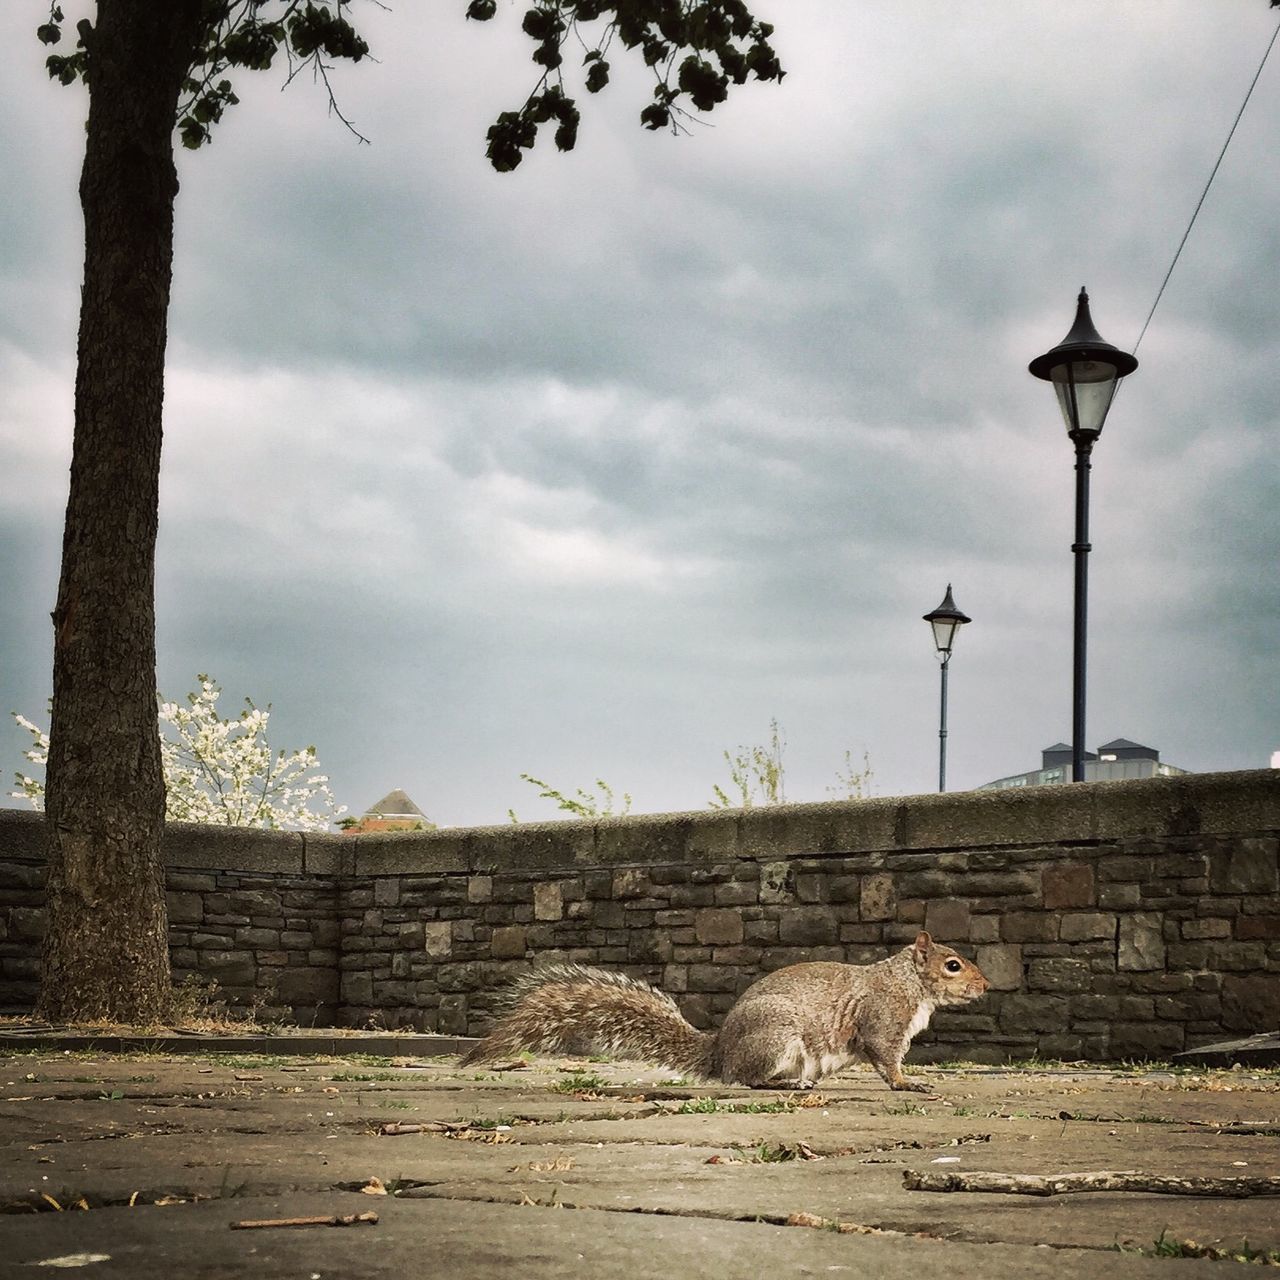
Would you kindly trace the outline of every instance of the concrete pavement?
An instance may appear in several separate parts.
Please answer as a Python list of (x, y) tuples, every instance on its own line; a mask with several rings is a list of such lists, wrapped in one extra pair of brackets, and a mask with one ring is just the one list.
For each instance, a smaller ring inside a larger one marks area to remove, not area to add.
[[(1139, 1276), (1206, 1270), (1215, 1263), (1142, 1256), (1160, 1239), (1280, 1250), (1280, 1198), (1209, 1199), (1128, 1193), (1091, 1193), (1048, 1198), (906, 1191), (903, 1170), (996, 1170), (1018, 1174), (1108, 1169), (1209, 1176), (1280, 1175), (1280, 1073), (916, 1069), (931, 1095), (892, 1093), (870, 1072), (846, 1072), (810, 1096), (687, 1084), (640, 1064), (540, 1061), (511, 1070), (461, 1071), (452, 1059), (361, 1054), (352, 1048), (339, 1058), (209, 1052), (155, 1054), (40, 1051), (0, 1055), (0, 1209), (0, 1275), (33, 1276), (68, 1265), (94, 1276), (227, 1277), (499, 1276), (710, 1277), (867, 1274), (891, 1278)], [(374, 1226), (231, 1229), (240, 1220), (369, 1212), (380, 1216)], [(847, 1224), (845, 1232), (784, 1225), (798, 1214), (801, 1221)], [(388, 1136), (393, 1125), (423, 1128)]]

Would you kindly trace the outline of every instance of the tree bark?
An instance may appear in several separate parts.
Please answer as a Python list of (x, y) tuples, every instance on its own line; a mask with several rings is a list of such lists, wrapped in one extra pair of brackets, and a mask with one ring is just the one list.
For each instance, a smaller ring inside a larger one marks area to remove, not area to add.
[(201, 0), (98, 0), (96, 27), (85, 34), (89, 57), (89, 115), (80, 190), (86, 246), (78, 348), (73, 453), (54, 632), (53, 699), (46, 790), (48, 926), (44, 946), (40, 1015), (52, 1021), (106, 1020), (144, 1024), (164, 1017), (171, 996), (161, 844), (164, 820), (164, 787), (158, 740), (155, 666), (154, 579), (167, 317), (171, 285), (174, 204), (178, 187), (172, 147), (177, 103), (199, 33)]

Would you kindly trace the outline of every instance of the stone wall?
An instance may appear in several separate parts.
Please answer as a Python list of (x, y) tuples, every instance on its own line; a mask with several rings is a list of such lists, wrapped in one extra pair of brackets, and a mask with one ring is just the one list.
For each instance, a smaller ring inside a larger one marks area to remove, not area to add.
[[(231, 1000), (310, 1024), (383, 1025), (464, 1034), (482, 1031), (503, 980), (533, 963), (566, 959), (624, 969), (670, 990), (693, 1023), (711, 1027), (759, 973), (808, 958), (869, 962), (910, 941), (921, 927), (977, 960), (993, 984), (989, 996), (965, 1010), (939, 1013), (915, 1056), (1118, 1058), (1161, 1055), (1211, 1040), (1280, 1027), (1280, 772), (1257, 772), (764, 809), (355, 837), (272, 833), (174, 825), (166, 839), (175, 976), (215, 981)], [(42, 916), (38, 816), (6, 810), (0, 813), (0, 1005), (23, 1008), (33, 999)]]

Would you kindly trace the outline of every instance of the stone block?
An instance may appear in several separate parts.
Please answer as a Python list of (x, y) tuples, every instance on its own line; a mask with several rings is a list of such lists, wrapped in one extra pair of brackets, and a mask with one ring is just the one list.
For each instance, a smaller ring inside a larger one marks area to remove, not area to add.
[(274, 998), (282, 1004), (292, 1007), (311, 1007), (336, 1003), (339, 993), (337, 975), (331, 970), (299, 966), (285, 969), (274, 980)]
[(841, 874), (828, 876), (828, 900), (834, 903), (849, 904), (855, 905), (859, 903), (861, 892), (861, 877), (854, 874)]
[(1252, 974), (1231, 974), (1224, 977), (1222, 985), (1222, 1025), (1230, 1030), (1250, 1034), (1273, 1031), (1280, 1026), (1280, 975), (1273, 973), (1256, 973)]
[(714, 886), (713, 901), (718, 906), (746, 906), (756, 904), (759, 893), (757, 881), (734, 881)]
[(534, 919), (541, 921), (558, 921), (564, 918), (564, 899), (561, 885), (556, 882), (543, 882), (534, 884), (533, 896)]
[(704, 945), (737, 945), (744, 941), (744, 930), (742, 916), (734, 910), (722, 908), (705, 908), (697, 911), (694, 920), (694, 930), (697, 943)]
[(817, 946), (836, 943), (839, 939), (839, 923), (828, 907), (807, 906), (785, 909), (779, 919), (779, 940), (784, 944), (798, 946)]
[(1215, 851), (1210, 868), (1210, 887), (1213, 892), (1226, 894), (1271, 894), (1280, 891), (1280, 838), (1250, 838), (1231, 841)]
[(1000, 924), (998, 914), (983, 914), (971, 916), (969, 932), (969, 940), (975, 943), (995, 943), (999, 940), (1000, 932)]
[(219, 950), (201, 950), (199, 958), (200, 973), (202, 978), (215, 980), (223, 987), (252, 986), (256, 980), (257, 968), (253, 955), (245, 951)]
[(1041, 912), (1010, 912), (1001, 918), (1001, 936), (1004, 941), (1026, 943), (1058, 941), (1060, 922), (1056, 916)]
[(427, 957), (438, 960), (449, 956), (452, 951), (452, 924), (448, 921), (435, 921), (424, 924), (424, 947)]
[(1092, 992), (1074, 995), (1071, 1000), (1072, 1025), (1088, 1022), (1106, 1023), (1124, 1021), (1137, 1022), (1149, 1020), (1154, 1016), (1153, 997)]
[(879, 942), (881, 934), (881, 925), (872, 923), (866, 924), (842, 923), (839, 927), (839, 939), (841, 943), (872, 944)]
[(736, 990), (737, 970), (732, 966), (700, 963), (690, 965), (688, 969), (687, 985), (690, 992), (716, 992)]
[(387, 876), (379, 876), (373, 882), (374, 904), (379, 907), (391, 907), (399, 905), (401, 893), (401, 882), (399, 877)]
[(46, 914), (44, 908), (30, 907), (12, 907), (9, 911), (9, 932), (12, 937), (25, 940), (36, 941), (42, 939), (46, 931)]
[(967, 902), (954, 898), (930, 901), (926, 903), (924, 926), (938, 941), (950, 943), (967, 941), (969, 937), (970, 921), (970, 908)]
[(1088, 863), (1057, 862), (1043, 869), (1041, 880), (1042, 905), (1049, 910), (1060, 910), (1093, 906), (1096, 898), (1093, 866)]
[[(1235, 942), (1224, 941), (1210, 943), (1210, 967), (1216, 970), (1228, 972), (1259, 972), (1265, 969), (1267, 957), (1266, 944), (1261, 941)], [(1274, 979), (1280, 984), (1280, 975)]]
[(192, 924), (199, 923), (203, 920), (204, 904), (203, 895), (196, 892), (177, 892), (170, 891), (166, 895), (169, 924)]
[(709, 1029), (713, 1023), (712, 1009), (710, 997), (702, 993), (691, 993), (682, 995), (678, 1003), (682, 1014), (696, 1029)]
[(489, 875), (473, 875), (467, 878), (467, 901), (472, 904), (487, 903), (493, 896), (493, 877)]
[(1273, 940), (1280, 940), (1280, 915), (1254, 915), (1240, 917), (1235, 921), (1236, 937), (1242, 940), (1252, 939)]
[(616, 868), (613, 873), (612, 896), (616, 899), (640, 898), (649, 896), (653, 889), (646, 869), (638, 867)]
[(228, 914), (252, 917), (257, 916), (266, 916), (271, 917), (283, 915), (283, 909), (279, 893), (262, 890), (238, 889), (229, 894), (229, 907)]
[(524, 957), (526, 950), (526, 932), (524, 926), (500, 926), (493, 929), (490, 947), (490, 956), (495, 959), (508, 959)]
[(592, 903), (592, 910), (590, 916), (590, 922), (595, 928), (608, 930), (626, 928), (626, 910), (618, 903), (597, 900)]
[(242, 946), (254, 948), (278, 948), (280, 944), (280, 931), (269, 929), (248, 927), (235, 930), (235, 942)]
[(1161, 1022), (1144, 1023), (1119, 1023), (1112, 1026), (1109, 1041), (1109, 1056), (1120, 1059), (1137, 1059), (1162, 1058), (1181, 1050), (1185, 1044), (1185, 1030), (1181, 1023)]
[(795, 878), (795, 895), (801, 903), (816, 904), (828, 901), (829, 887), (827, 875), (812, 871), (798, 872)]
[(1231, 920), (1220, 917), (1211, 917), (1200, 919), (1188, 919), (1180, 922), (1180, 934), (1182, 938), (1190, 940), (1223, 939), (1231, 936)]
[(1117, 932), (1117, 917), (1114, 913), (1102, 912), (1070, 912), (1062, 915), (1060, 925), (1060, 937), (1063, 942), (1077, 942), (1095, 940), (1114, 940)]
[(743, 925), (744, 933), (743, 942), (750, 945), (762, 945), (766, 946), (774, 944), (778, 941), (778, 924), (776, 919), (766, 919), (748, 920), (744, 919)]
[(324, 947), (336, 946), (340, 937), (340, 923), (335, 919), (319, 918), (312, 920), (310, 927), (312, 938), (316, 945)]
[(760, 865), (759, 899), (761, 903), (782, 903), (791, 899), (794, 893), (794, 879), (791, 865), (785, 862), (768, 862)]
[(1024, 975), (1021, 946), (1013, 944), (978, 945), (976, 956), (976, 962), (994, 991), (1006, 991), (1019, 990), (1023, 985)]
[(1062, 958), (1032, 959), (1027, 967), (1027, 987), (1033, 991), (1072, 992), (1086, 992), (1093, 986), (1093, 975), (1087, 963), (1080, 960)]
[(1166, 952), (1160, 917), (1154, 914), (1135, 913), (1121, 916), (1119, 920), (1117, 951), (1117, 968), (1122, 971), (1146, 971), (1163, 969), (1166, 964)]
[(1222, 1002), (1220, 995), (1213, 993), (1189, 992), (1177, 995), (1156, 995), (1154, 1002), (1156, 1016), (1160, 1019), (1185, 1022), (1202, 1020), (1216, 1022), (1221, 1018)]
[(436, 1024), (440, 1034), (449, 1035), (466, 1035), (468, 1028), (468, 1000), (465, 994), (447, 994), (440, 997), (436, 1013)]
[(1132, 909), (1138, 905), (1141, 899), (1141, 887), (1134, 883), (1109, 883), (1100, 886), (1098, 890), (1098, 906), (1103, 909), (1115, 911)]
[(627, 952), (628, 962), (634, 964), (665, 964), (672, 959), (674, 952), (672, 939), (667, 934), (657, 934), (649, 930), (636, 930), (627, 935)]
[(1006, 995), (1001, 997), (997, 1016), (1002, 1033), (1060, 1033), (1067, 1031), (1068, 1002), (1066, 997), (1053, 995)]

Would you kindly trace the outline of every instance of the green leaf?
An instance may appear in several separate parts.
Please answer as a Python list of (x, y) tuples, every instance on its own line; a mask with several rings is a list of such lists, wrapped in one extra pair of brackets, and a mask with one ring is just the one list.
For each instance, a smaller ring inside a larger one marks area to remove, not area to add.
[(586, 77), (585, 84), (587, 91), (594, 94), (598, 92), (608, 84), (610, 69), (608, 62), (601, 60), (592, 65)]

